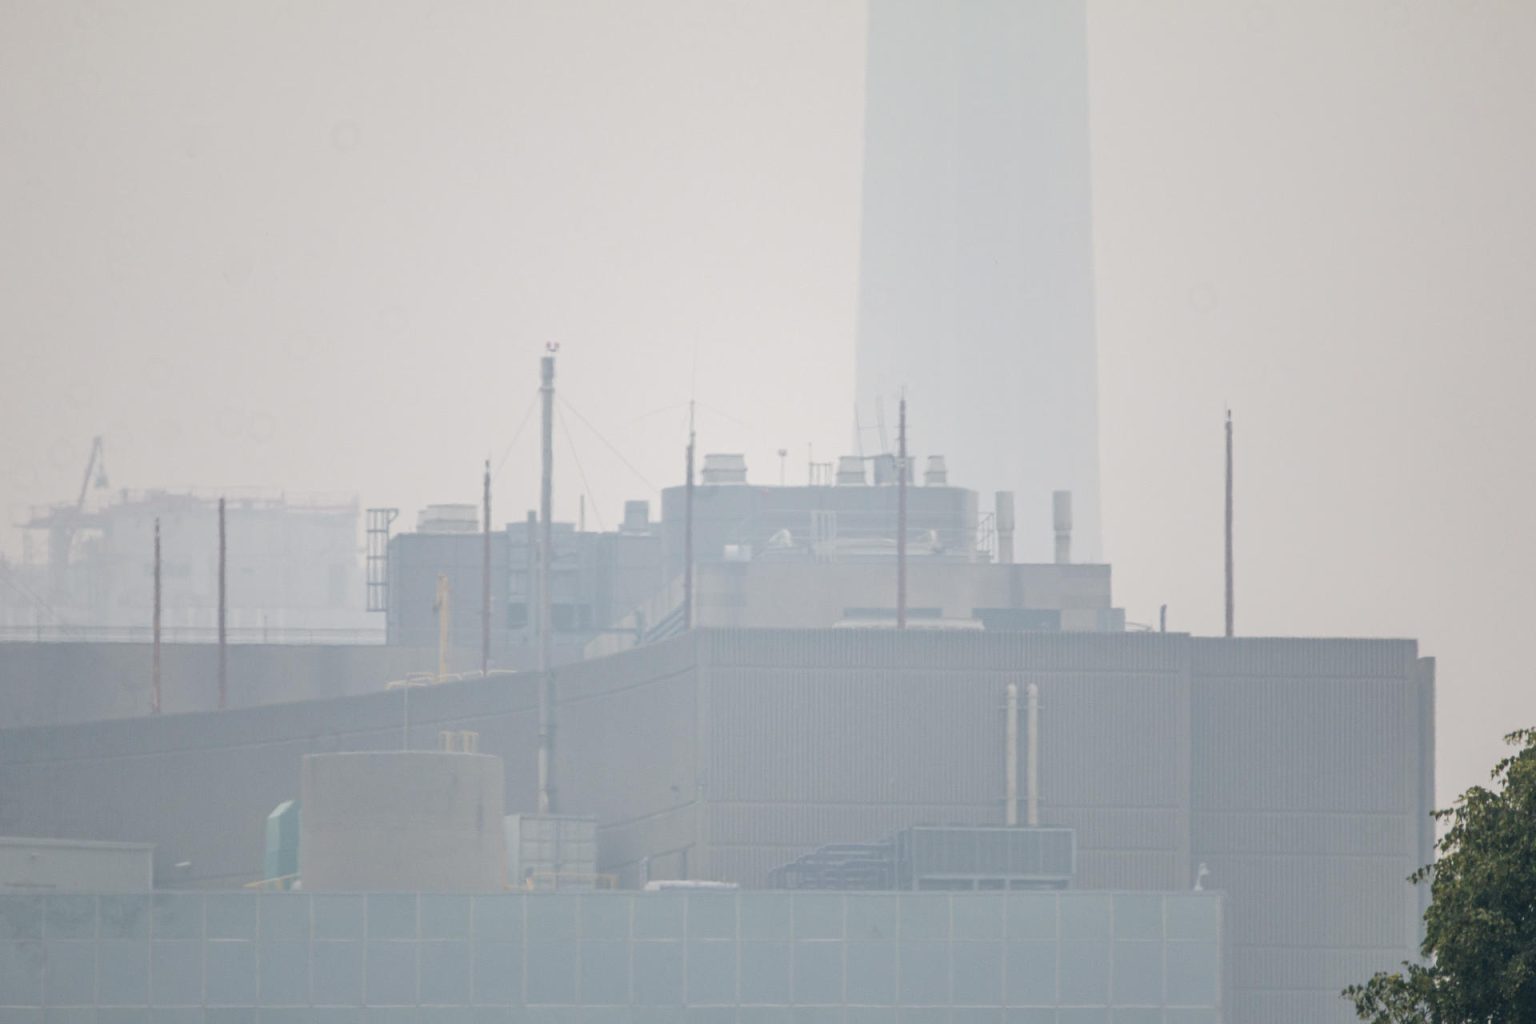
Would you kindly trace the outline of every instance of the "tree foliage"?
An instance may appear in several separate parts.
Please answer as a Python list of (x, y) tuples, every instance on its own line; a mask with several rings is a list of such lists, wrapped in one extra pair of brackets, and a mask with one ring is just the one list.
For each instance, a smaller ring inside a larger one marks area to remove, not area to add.
[(1434, 817), (1450, 825), (1436, 845), (1438, 859), (1410, 877), (1415, 884), (1430, 883), (1431, 900), (1426, 914), (1422, 964), (1404, 964), (1401, 973), (1379, 973), (1364, 984), (1345, 989), (1344, 996), (1353, 1001), (1359, 1019), (1382, 1024), (1536, 1024), (1536, 729), (1524, 729), (1505, 737), (1517, 750), (1494, 766), (1491, 787), (1472, 787), (1451, 808), (1437, 811)]

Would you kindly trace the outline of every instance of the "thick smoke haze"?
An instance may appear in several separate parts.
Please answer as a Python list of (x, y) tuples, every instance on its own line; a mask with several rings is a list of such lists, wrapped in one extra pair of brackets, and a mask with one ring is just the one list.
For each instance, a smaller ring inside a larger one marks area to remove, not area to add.
[[(114, 487), (250, 487), (356, 495), (364, 506), (477, 500), (481, 460), (497, 464), (497, 521), (518, 520), (537, 500), (536, 423), (525, 423), (545, 342), (560, 342), (557, 513), (612, 526), (624, 500), (681, 480), (687, 399), (698, 397), (701, 449), (745, 452), (756, 479), (804, 478), (808, 443), (820, 461), (848, 449), (852, 439), (866, 8), (857, 3), (126, 4), (11, 0), (0, 7), (0, 505), (14, 524), (30, 505), (72, 498), (97, 433)], [(1480, 780), (1503, 732), (1536, 722), (1536, 691), (1521, 644), (1536, 613), (1536, 489), (1529, 469), (1536, 313), (1536, 156), (1528, 132), (1536, 117), (1536, 8), (1517, 2), (1124, 3), (1088, 6), (1104, 549), (1129, 618), (1207, 634), (1221, 629), (1221, 415), (1230, 404), (1238, 426), (1238, 629), (1241, 634), (1412, 635), (1439, 660), (1439, 799)], [(0, 550), (22, 557), (22, 533), (7, 529)]]

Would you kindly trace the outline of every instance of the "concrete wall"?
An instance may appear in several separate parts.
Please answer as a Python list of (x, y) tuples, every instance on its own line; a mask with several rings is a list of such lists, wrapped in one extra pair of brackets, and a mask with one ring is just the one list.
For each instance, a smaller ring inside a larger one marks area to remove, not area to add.
[(153, 885), (153, 847), (148, 845), (4, 837), (0, 839), (0, 893), (11, 892), (147, 892)]
[[(158, 885), (239, 885), (261, 878), (264, 818), (279, 802), (300, 796), (300, 758), (309, 753), (435, 748), (441, 729), (478, 730), (481, 751), (504, 759), (506, 811), (532, 813), (537, 807), (538, 688), (535, 674), (499, 673), (489, 678), (300, 703), (218, 712), (176, 714), (0, 732), (0, 833), (155, 843)], [(692, 746), (666, 742), (669, 725), (682, 707), (692, 721), (691, 639), (626, 654), (623, 662), (579, 664), (560, 670), (562, 735), (556, 763), (557, 811), (597, 815), (619, 854), (643, 858), (647, 850), (682, 851), (691, 843), (691, 803)]]
[[(9, 727), (44, 726), (148, 715), (152, 703), (152, 646), (147, 643), (0, 643), (0, 719)], [(235, 708), (356, 695), (382, 690), (386, 682), (414, 673), (437, 671), (436, 648), (387, 647), (383, 645), (294, 645), (234, 644), (227, 648), (229, 706)], [(167, 712), (207, 711), (217, 708), (217, 645), (208, 644), (163, 644), (162, 649), (162, 708)], [(479, 648), (457, 652), (452, 662), (461, 669), (479, 668)]]
[(506, 851), (502, 824), (504, 816), (504, 769), (500, 758), (477, 754), (430, 751), (389, 751), (306, 755), (302, 761), (299, 867), (304, 887), (310, 891), (387, 891), (500, 892), (506, 880)]

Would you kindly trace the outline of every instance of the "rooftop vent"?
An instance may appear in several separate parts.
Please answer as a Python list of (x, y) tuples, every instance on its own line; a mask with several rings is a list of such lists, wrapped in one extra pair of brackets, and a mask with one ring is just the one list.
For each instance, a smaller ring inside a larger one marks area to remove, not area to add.
[(841, 456), (838, 461), (836, 477), (836, 485), (841, 486), (863, 486), (867, 484), (867, 477), (864, 458), (857, 456)]
[(705, 454), (702, 470), (701, 479), (703, 484), (745, 484), (748, 480), (744, 454)]
[(1070, 491), (1055, 491), (1052, 496), (1053, 502), (1053, 522), (1055, 538), (1055, 562), (1059, 564), (1071, 563), (1072, 505), (1072, 496)]
[(650, 529), (649, 512), (649, 502), (642, 500), (629, 500), (624, 503), (624, 516), (620, 532), (630, 534), (641, 534), (648, 533)]
[(418, 512), (417, 531), (423, 533), (474, 533), (479, 529), (477, 507), (472, 504), (443, 504), (441, 505), (430, 505)]

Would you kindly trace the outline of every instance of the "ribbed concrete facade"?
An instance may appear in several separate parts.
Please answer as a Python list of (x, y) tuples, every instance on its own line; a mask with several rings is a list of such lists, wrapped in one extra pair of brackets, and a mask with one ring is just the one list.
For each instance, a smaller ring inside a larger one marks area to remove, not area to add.
[[(1241, 1024), (1349, 1021), (1339, 987), (1413, 955), (1421, 897), (1403, 878), (1431, 856), (1433, 666), (1410, 641), (1211, 639), (1155, 634), (941, 634), (833, 631), (701, 631), (666, 643), (560, 669), (556, 811), (598, 818), (600, 868), (632, 884), (646, 877), (714, 877), (758, 885), (771, 868), (823, 843), (875, 840), (904, 825), (926, 822), (997, 823), (1004, 817), (1004, 691), (1008, 681), (1039, 685), (1041, 822), (1078, 829), (1078, 888), (1187, 891), (1201, 862), (1210, 868), (1204, 885), (1227, 893), (1231, 991), (1228, 1020)], [(0, 832), (155, 842), (161, 882), (239, 883), (260, 875), (263, 817), (279, 802), (297, 795), (299, 757), (317, 751), (378, 749), (431, 748), (439, 728), (476, 729), (482, 751), (504, 757), (508, 811), (532, 811), (535, 797), (536, 680), (524, 674), (413, 690), (346, 700), (0, 734)]]

